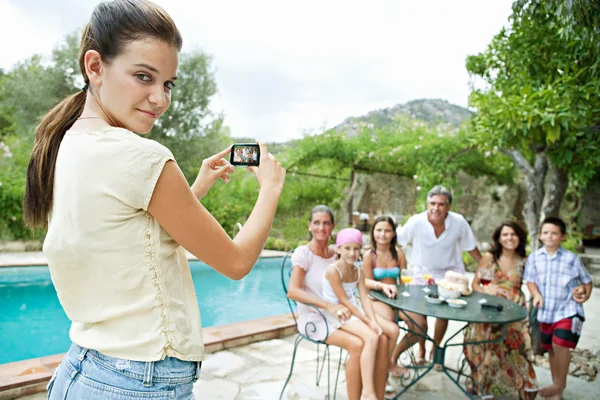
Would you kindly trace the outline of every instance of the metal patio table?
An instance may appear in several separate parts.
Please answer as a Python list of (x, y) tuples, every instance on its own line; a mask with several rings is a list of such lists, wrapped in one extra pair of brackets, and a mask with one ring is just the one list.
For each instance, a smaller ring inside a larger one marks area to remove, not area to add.
[[(464, 358), (461, 365), (457, 365), (457, 369), (446, 367), (444, 362), (447, 347), (473, 345), (485, 354), (487, 344), (500, 343), (505, 339), (508, 325), (513, 322), (523, 320), (528, 316), (525, 308), (509, 300), (495, 296), (482, 293), (474, 292), (469, 296), (460, 298), (467, 301), (467, 305), (463, 308), (454, 308), (445, 303), (439, 304), (432, 304), (426, 301), (425, 296), (428, 294), (423, 291), (424, 286), (418, 285), (408, 285), (409, 297), (401, 296), (405, 286), (398, 286), (398, 296), (392, 300), (383, 293), (378, 291), (371, 291), (370, 296), (398, 310), (404, 314), (407, 320), (411, 321), (417, 328), (412, 333), (433, 343), (434, 347), (433, 363), (429, 365), (409, 367), (411, 372), (409, 377), (400, 379), (404, 389), (394, 398), (396, 399), (432, 370), (434, 364), (441, 364), (443, 372), (471, 399), (486, 398), (485, 394), (473, 395), (467, 387), (482, 387), (471, 377), (469, 365)], [(411, 319), (407, 312), (411, 312), (425, 316), (469, 323), (502, 324), (503, 333), (500, 339), (488, 341), (476, 341), (457, 343), (449, 343), (453, 339), (467, 328), (468, 324), (465, 325), (439, 346), (437, 346), (431, 337)], [(489, 304), (503, 305), (502, 311), (482, 307), (479, 301), (484, 298)], [(432, 292), (437, 294), (437, 286), (427, 286)], [(400, 328), (409, 332), (407, 327)]]

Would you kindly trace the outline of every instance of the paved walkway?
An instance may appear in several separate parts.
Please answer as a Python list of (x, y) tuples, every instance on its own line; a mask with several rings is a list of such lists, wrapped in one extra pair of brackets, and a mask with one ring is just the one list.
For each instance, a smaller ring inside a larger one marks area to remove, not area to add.
[[(295, 335), (284, 338), (260, 342), (222, 351), (208, 355), (202, 367), (201, 379), (195, 384), (194, 391), (196, 399), (225, 400), (277, 400), (289, 370)], [(283, 398), (290, 400), (324, 400), (326, 395), (326, 370), (323, 375), (321, 387), (315, 386), (316, 356), (316, 346), (310, 343), (302, 342), (297, 355), (293, 375)], [(467, 398), (443, 373), (432, 371), (415, 386), (402, 396), (401, 399), (456, 400)], [(600, 391), (600, 380), (590, 382), (569, 376), (567, 389), (563, 398), (567, 400), (575, 400), (597, 398)], [(546, 369), (536, 366), (539, 385), (544, 386), (551, 382), (550, 372)], [(344, 375), (342, 370), (338, 387), (337, 399), (347, 400)], [(455, 364), (461, 350), (448, 350), (447, 358)], [(45, 393), (24, 397), (20, 400), (45, 400)], [(448, 332), (453, 332), (462, 325), (451, 321)], [(332, 365), (337, 365), (337, 352), (332, 353)], [(335, 370), (332, 366), (332, 386), (333, 386)], [(596, 295), (594, 301), (600, 301), (600, 295)], [(599, 340), (597, 335), (593, 340), (596, 344)], [(592, 340), (590, 336), (585, 340)]]

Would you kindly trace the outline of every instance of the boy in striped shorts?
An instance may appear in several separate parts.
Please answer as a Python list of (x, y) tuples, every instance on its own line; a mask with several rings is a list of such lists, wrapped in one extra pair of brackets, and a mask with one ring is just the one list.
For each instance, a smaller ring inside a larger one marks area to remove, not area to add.
[(567, 374), (571, 358), (570, 349), (575, 348), (581, 334), (582, 324), (584, 320), (584, 312), (582, 304), (589, 299), (592, 289), (592, 281), (590, 275), (579, 258), (573, 253), (561, 247), (561, 242), (566, 239), (566, 225), (561, 219), (554, 217), (548, 217), (542, 222), (539, 238), (544, 246), (529, 256), (525, 269), (524, 278), (533, 298), (533, 306), (538, 308), (538, 318), (540, 322), (541, 338), (542, 347), (548, 350), (553, 383), (539, 390), (538, 394), (542, 397), (554, 400), (560, 400), (566, 385)]

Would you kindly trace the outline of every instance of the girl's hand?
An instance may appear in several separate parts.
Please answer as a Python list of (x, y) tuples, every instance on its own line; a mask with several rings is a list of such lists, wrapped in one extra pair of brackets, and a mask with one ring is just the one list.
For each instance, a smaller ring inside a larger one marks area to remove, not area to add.
[(383, 332), (382, 329), (376, 321), (371, 320), (368, 325), (378, 336), (381, 336), (382, 332)]
[(388, 296), (388, 298), (396, 298), (397, 294), (397, 287), (394, 285), (380, 283), (380, 291)]
[(342, 322), (344, 322), (351, 318), (351, 312), (344, 306), (340, 304), (334, 304), (330, 303), (327, 307), (326, 310), (330, 313), (334, 315)]
[(258, 142), (260, 149), (260, 167), (251, 166), (246, 169), (255, 174), (260, 187), (264, 187), (281, 192), (283, 188), (285, 181), (286, 170), (281, 165), (273, 156), (272, 154), (268, 152), (267, 146), (261, 141)]
[(228, 148), (208, 158), (203, 160), (200, 170), (194, 183), (191, 188), (198, 199), (199, 199), (205, 196), (218, 179), (223, 179), (227, 184), (229, 181), (229, 173), (233, 173), (235, 170), (233, 166), (226, 160), (222, 158), (231, 152), (231, 147)]

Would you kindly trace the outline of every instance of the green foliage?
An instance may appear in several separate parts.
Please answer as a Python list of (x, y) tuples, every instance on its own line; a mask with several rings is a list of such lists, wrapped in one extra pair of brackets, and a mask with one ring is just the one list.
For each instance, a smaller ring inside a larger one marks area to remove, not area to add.
[(477, 268), (477, 262), (472, 258), (468, 252), (462, 252), (462, 259), (465, 266), (466, 271), (471, 272), (475, 272)]
[[(468, 57), (466, 66), (473, 79), (473, 88), (469, 104), (478, 110), (472, 124), (479, 145), (487, 148), (516, 149), (531, 157), (532, 152), (546, 151), (555, 166), (569, 170), (569, 178), (581, 182), (582, 186), (594, 176), (600, 165), (600, 137), (595, 127), (600, 118), (600, 34), (597, 28), (575, 23), (572, 14), (562, 12), (562, 1), (516, 1), (511, 19), (511, 27), (498, 33), (484, 52)], [(484, 88), (478, 87), (483, 80)]]
[(210, 57), (202, 52), (197, 51), (190, 53), (183, 53), (181, 57), (176, 86), (173, 92), (171, 107), (157, 122), (147, 137), (158, 141), (169, 148), (173, 153), (190, 184), (194, 181), (203, 159), (227, 147), (230, 143), (227, 129), (224, 125), (222, 115), (214, 115), (209, 108), (211, 98), (216, 93), (217, 89)]
[(567, 238), (561, 245), (564, 248), (573, 252), (578, 253), (579, 251), (580, 243), (582, 238), (580, 234), (570, 234)]
[[(36, 54), (17, 64), (10, 71), (0, 71), (0, 140), (3, 144), (0, 152), (0, 239), (43, 238), (45, 231), (29, 232), (22, 226), (22, 205), (27, 165), (33, 142), (35, 128), (42, 116), (64, 98), (80, 89), (83, 84), (78, 62), (79, 40), (80, 34), (76, 32), (67, 36), (52, 52), (48, 59)], [(179, 165), (190, 182), (194, 180), (203, 159), (223, 149), (229, 144), (228, 133), (221, 115), (213, 115), (209, 109), (210, 101), (216, 90), (216, 86), (210, 58), (201, 52), (182, 53), (178, 82), (170, 109), (159, 121), (149, 136), (170, 148), (178, 160)], [(221, 217), (233, 214), (247, 215), (250, 207), (244, 201), (237, 203), (224, 202), (214, 209), (219, 211)], [(4, 145), (9, 149), (11, 157), (4, 157)]]
[[(388, 126), (371, 131), (363, 130), (357, 136), (349, 137), (340, 132), (330, 131), (323, 135), (308, 137), (299, 142), (291, 158), (291, 171), (302, 170), (308, 165), (312, 165), (326, 158), (333, 166), (337, 165), (339, 171), (333, 176), (347, 178), (351, 170), (371, 172), (381, 172), (414, 178), (416, 187), (428, 188), (440, 183), (458, 189), (457, 172), (463, 171), (475, 177), (486, 176), (493, 182), (504, 184), (512, 182), (516, 172), (507, 158), (493, 149), (483, 153), (477, 149), (467, 131), (461, 130), (448, 132), (436, 127), (430, 127), (420, 121), (405, 119)], [(419, 191), (419, 198), (423, 201), (426, 195), (426, 191)]]

